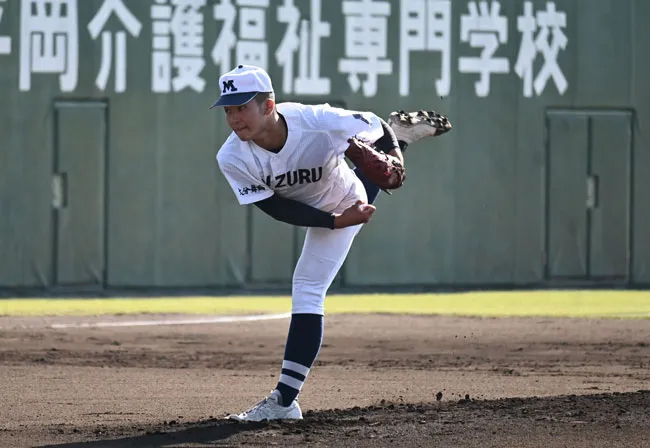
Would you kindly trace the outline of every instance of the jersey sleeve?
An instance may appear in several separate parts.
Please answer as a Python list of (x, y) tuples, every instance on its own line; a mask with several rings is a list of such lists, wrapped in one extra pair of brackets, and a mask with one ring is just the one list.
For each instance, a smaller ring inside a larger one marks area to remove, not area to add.
[(248, 170), (244, 164), (238, 161), (227, 160), (217, 157), (218, 164), (221, 170), (231, 187), (237, 198), (239, 203), (243, 205), (250, 204), (263, 200), (270, 197), (274, 194), (273, 190), (256, 177)]
[(319, 115), (319, 119), (321, 128), (328, 131), (333, 143), (339, 154), (343, 154), (348, 147), (348, 139), (355, 136), (373, 143), (383, 136), (384, 132), (381, 124), (381, 120), (372, 112), (362, 112), (332, 107), (326, 104), (322, 106)]

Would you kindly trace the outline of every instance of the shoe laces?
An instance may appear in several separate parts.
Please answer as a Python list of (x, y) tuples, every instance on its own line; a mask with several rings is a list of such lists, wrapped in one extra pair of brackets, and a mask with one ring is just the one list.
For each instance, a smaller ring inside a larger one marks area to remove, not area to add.
[(250, 408), (242, 413), (244, 415), (253, 415), (258, 413), (263, 409), (265, 409), (269, 407), (271, 398), (271, 395), (268, 396), (261, 400)]

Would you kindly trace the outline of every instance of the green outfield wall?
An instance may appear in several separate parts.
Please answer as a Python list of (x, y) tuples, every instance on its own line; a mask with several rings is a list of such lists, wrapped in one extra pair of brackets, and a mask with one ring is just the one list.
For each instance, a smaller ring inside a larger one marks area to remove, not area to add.
[(324, 102), (387, 116), (394, 109), (435, 109), (448, 115), (455, 127), (448, 135), (413, 145), (407, 152), (408, 182), (391, 196), (381, 195), (374, 219), (360, 234), (335, 284), (356, 287), (586, 284), (650, 285), (650, 2), (646, 0), (467, 1), (463, 0), (0, 0), (0, 288), (117, 287), (203, 287), (226, 288), (289, 284), (305, 230), (275, 222), (252, 207), (240, 206), (215, 163), (215, 153), (229, 133), (221, 111), (207, 109), (219, 94), (218, 76), (240, 62), (264, 66), (274, 80), (278, 101)]

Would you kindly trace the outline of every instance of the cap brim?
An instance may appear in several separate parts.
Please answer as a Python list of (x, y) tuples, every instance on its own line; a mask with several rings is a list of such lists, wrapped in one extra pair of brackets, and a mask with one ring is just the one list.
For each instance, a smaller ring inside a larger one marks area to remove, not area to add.
[(211, 109), (220, 106), (236, 106), (245, 104), (251, 101), (259, 92), (245, 92), (247, 93), (242, 93), (223, 95), (209, 108)]

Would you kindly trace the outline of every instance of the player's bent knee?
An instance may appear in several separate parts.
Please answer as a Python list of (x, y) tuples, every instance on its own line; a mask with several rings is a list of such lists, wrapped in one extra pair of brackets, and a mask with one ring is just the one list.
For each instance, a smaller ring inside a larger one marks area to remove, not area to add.
[(324, 288), (313, 285), (294, 284), (292, 299), (292, 314), (324, 314), (324, 300), (326, 292)]

